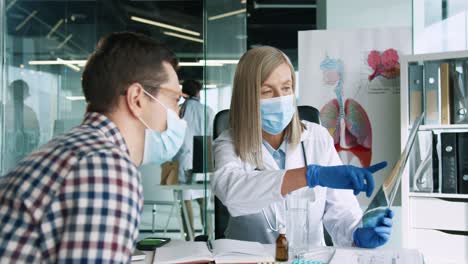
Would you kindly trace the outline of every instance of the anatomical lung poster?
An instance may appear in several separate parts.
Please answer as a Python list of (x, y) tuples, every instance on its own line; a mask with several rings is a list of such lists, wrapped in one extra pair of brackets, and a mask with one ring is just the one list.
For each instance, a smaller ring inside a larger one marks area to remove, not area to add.
[(298, 101), (299, 105), (310, 105), (316, 107), (320, 112), (321, 124), (328, 130), (334, 141), (335, 147), (343, 163), (362, 167), (366, 167), (381, 161), (388, 161), (389, 165), (384, 171), (377, 173), (375, 177), (378, 188), (400, 155), (400, 56), (411, 54), (411, 28), (405, 28), (381, 29), (337, 30), (320, 30), (299, 32), (299, 69), (300, 97)]

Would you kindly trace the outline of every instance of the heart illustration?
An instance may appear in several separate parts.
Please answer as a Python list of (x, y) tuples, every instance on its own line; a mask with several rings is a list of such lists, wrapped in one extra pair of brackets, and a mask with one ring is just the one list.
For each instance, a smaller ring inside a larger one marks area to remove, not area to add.
[(392, 49), (386, 49), (381, 55), (379, 51), (373, 50), (369, 53), (367, 60), (368, 64), (374, 71), (368, 78), (370, 82), (371, 81), (378, 76), (382, 76), (388, 79), (391, 79), (399, 76), (400, 71), (399, 56), (396, 50)]

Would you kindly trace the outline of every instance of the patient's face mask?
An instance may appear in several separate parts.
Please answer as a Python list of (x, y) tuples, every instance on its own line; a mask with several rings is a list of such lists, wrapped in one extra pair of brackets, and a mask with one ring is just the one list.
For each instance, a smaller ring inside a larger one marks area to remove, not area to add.
[(140, 118), (139, 119), (145, 126), (145, 138), (143, 160), (141, 165), (150, 164), (154, 164), (158, 165), (170, 160), (174, 157), (182, 145), (184, 141), (185, 134), (187, 126), (186, 121), (182, 119), (172, 110), (168, 108), (159, 100), (144, 90), (145, 94), (160, 104), (166, 109), (167, 117), (167, 129), (162, 132), (155, 131), (148, 126), (147, 123)]
[(262, 125), (263, 130), (272, 135), (276, 135), (283, 131), (291, 121), (293, 116), (296, 111), (296, 107), (294, 103), (294, 99), (292, 94), (290, 95), (277, 97), (266, 99), (261, 99), (260, 102)]

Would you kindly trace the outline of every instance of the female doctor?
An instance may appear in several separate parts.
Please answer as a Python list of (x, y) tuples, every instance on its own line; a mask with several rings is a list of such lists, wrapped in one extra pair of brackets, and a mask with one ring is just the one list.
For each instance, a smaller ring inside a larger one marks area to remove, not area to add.
[(382, 245), (389, 239), (391, 231), (393, 212), (388, 209), (376, 222), (376, 226), (366, 227), (359, 227), (362, 212), (355, 195), (364, 190), (369, 197), (374, 189), (373, 173), (385, 167), (385, 162), (366, 168), (342, 165), (333, 143), (333, 139), (325, 128), (317, 124), (299, 120), (294, 94), (295, 88), (295, 77), (293, 67), (285, 54), (276, 48), (264, 46), (252, 49), (243, 55), (238, 64), (234, 80), (230, 112), (230, 129), (221, 134), (214, 143), (215, 171), (212, 182), (212, 187), (215, 194), (228, 209), (231, 215), (225, 234), (227, 238), (268, 243), (274, 243), (278, 235), (278, 226), (285, 225), (283, 205), (287, 196), (305, 197), (311, 201), (309, 209), (309, 241), (312, 246), (324, 246), (323, 231), (323, 224), (330, 234), (335, 245), (374, 248)]

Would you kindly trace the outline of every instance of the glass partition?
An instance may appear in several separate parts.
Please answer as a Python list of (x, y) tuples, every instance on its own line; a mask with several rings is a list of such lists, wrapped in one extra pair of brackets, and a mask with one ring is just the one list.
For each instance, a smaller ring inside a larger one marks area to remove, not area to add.
[[(4, 105), (4, 91), (5, 83), (4, 78), (4, 73), (3, 73), (5, 61), (4, 52), (4, 36), (5, 32), (4, 27), (4, 19), (0, 19), (0, 75), (0, 154), (3, 155), (4, 151), (3, 146), (4, 148), (4, 112), (5, 114)], [(5, 5), (4, 1), (0, 1), (0, 17), (3, 17)], [(0, 157), (0, 175), (2, 175), (3, 161)]]
[[(194, 153), (195, 157), (204, 156), (201, 182), (196, 188), (203, 186), (202, 192), (204, 196), (209, 195), (210, 150), (211, 128), (214, 116), (220, 110), (229, 108), (232, 82), (237, 61), (246, 49), (246, 26), (245, 1), (191, 0), (173, 1), (95, 0), (85, 1), (63, 0), (0, 0), (0, 53), (2, 60), (0, 67), (1, 78), (0, 89), (0, 175), (4, 174), (15, 166), (16, 162), (58, 134), (62, 134), (81, 123), (86, 109), (86, 105), (81, 86), (81, 75), (88, 56), (93, 51), (98, 40), (107, 33), (119, 31), (131, 31), (143, 33), (166, 44), (175, 52), (181, 63), (181, 67), (178, 73), (181, 85), (187, 80), (196, 80), (203, 84), (200, 101), (204, 106), (201, 121), (205, 130), (201, 147), (203, 154)], [(143, 235), (151, 235), (144, 232), (156, 233), (179, 239), (187, 234), (182, 227), (186, 223), (182, 216), (182, 203), (175, 203), (186, 198), (176, 195), (171, 188), (160, 188), (162, 170), (160, 166), (141, 166), (145, 204), (140, 228)], [(213, 206), (207, 198), (203, 205), (193, 202), (194, 235), (211, 232), (209, 219), (213, 218)], [(183, 184), (198, 183), (196, 179), (188, 183), (179, 173), (175, 183)], [(195, 139), (188, 138), (185, 144), (194, 148)], [(203, 226), (200, 218), (203, 214), (208, 220)], [(192, 166), (195, 159), (191, 157), (186, 162)], [(202, 213), (197, 209), (205, 207)], [(206, 215), (207, 207), (210, 213)]]
[[(211, 146), (213, 132), (212, 129), (215, 115), (222, 110), (229, 109), (230, 105), (232, 89), (232, 84), (238, 61), (242, 55), (246, 52), (247, 39), (246, 16), (246, 1), (216, 0), (205, 0), (205, 58), (205, 84), (201, 99), (206, 106), (206, 128), (208, 131), (208, 136), (205, 141), (207, 147), (204, 156), (212, 163)], [(207, 215), (208, 223), (206, 232), (210, 237), (214, 237), (214, 199), (213, 194), (208, 192), (206, 196), (210, 200), (206, 203), (207, 207)], [(205, 183), (208, 183), (211, 176), (212, 168), (212, 164), (206, 164), (207, 172), (205, 176)], [(208, 184), (205, 190), (209, 190)]]
[(216, 112), (229, 108), (232, 89), (232, 83), (237, 63), (240, 58), (246, 51), (247, 40), (246, 25), (246, 6), (245, 1), (230, 1), (226, 0), (220, 1), (210, 0), (206, 0), (206, 36), (207, 40), (206, 49), (206, 57), (207, 61), (206, 74), (206, 101), (208, 106)]

